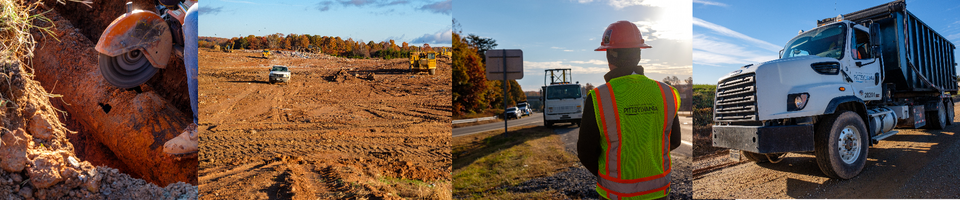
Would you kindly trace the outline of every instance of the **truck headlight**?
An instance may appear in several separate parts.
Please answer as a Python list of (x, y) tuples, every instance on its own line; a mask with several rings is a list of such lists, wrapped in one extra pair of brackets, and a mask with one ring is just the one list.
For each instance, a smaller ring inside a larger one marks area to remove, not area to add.
[(578, 105), (576, 106), (577, 108), (577, 112), (581, 112), (582, 110), (582, 105)]
[(807, 93), (801, 93), (797, 94), (789, 94), (787, 100), (787, 111), (795, 111), (802, 110), (805, 106), (809, 98), (809, 94)]

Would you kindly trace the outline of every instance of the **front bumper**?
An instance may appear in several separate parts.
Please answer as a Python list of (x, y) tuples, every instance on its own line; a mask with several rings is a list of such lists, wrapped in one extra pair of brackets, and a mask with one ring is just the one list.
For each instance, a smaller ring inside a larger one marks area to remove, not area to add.
[(712, 138), (714, 147), (718, 147), (742, 150), (757, 153), (807, 152), (814, 150), (814, 132), (813, 125), (764, 126), (715, 125), (712, 129)]
[(574, 121), (578, 122), (580, 121), (582, 117), (582, 113), (562, 113), (558, 114), (544, 114), (544, 116), (545, 120), (550, 121), (561, 121), (574, 122)]
[(270, 77), (270, 81), (277, 82), (288, 82), (290, 78), (288, 77), (272, 76)]

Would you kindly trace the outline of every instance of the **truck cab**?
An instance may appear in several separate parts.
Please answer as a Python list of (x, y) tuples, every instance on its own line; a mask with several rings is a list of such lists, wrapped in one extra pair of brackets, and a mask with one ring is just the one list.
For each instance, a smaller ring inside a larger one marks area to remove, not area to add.
[(814, 152), (821, 171), (830, 177), (848, 179), (858, 175), (865, 165), (868, 147), (898, 133), (894, 128), (920, 128), (941, 129), (953, 122), (953, 102), (949, 94), (957, 94), (956, 62), (953, 57), (955, 46), (906, 10), (904, 1), (895, 1), (890, 3), (843, 15), (818, 21), (816, 28), (801, 32), (786, 44), (780, 54), (780, 59), (744, 66), (722, 77), (718, 82), (714, 105), (712, 136), (712, 146), (740, 150), (739, 154), (753, 161), (777, 163), (788, 152)]

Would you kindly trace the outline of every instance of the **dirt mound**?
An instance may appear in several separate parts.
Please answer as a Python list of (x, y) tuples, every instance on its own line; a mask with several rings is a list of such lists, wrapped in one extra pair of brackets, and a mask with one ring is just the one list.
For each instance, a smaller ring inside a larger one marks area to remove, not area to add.
[(333, 75), (328, 78), (329, 81), (342, 83), (347, 82), (354, 82), (358, 80), (367, 80), (372, 81), (377, 79), (375, 73), (369, 72), (362, 73), (358, 72), (351, 72), (346, 69), (341, 69)]

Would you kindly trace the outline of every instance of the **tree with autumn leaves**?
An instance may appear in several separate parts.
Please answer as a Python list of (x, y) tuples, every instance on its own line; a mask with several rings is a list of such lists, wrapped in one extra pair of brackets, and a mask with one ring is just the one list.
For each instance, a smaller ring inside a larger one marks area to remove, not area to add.
[[(470, 35), (467, 37), (462, 37), (460, 31), (454, 31), (453, 36), (453, 64), (452, 69), (453, 91), (453, 115), (456, 117), (476, 113), (480, 113), (487, 109), (502, 109), (503, 101), (502, 81), (488, 81), (486, 77), (485, 65), (483, 60), (482, 53), (496, 46), (495, 41), (489, 38), (484, 38), (474, 35)], [(526, 101), (526, 96), (515, 79), (508, 82), (508, 91), (510, 98), (506, 101), (510, 105), (514, 105), (520, 101)]]
[[(200, 47), (212, 48), (216, 45), (223, 46), (231, 46), (235, 49), (272, 49), (276, 50), (315, 51), (336, 56), (354, 58), (370, 58), (374, 57), (388, 59), (409, 57), (410, 52), (415, 51), (420, 49), (420, 47), (409, 45), (406, 41), (399, 44), (392, 40), (378, 42), (372, 41), (365, 42), (361, 40), (356, 41), (352, 38), (344, 39), (340, 37), (303, 34), (286, 34), (277, 33), (269, 35), (259, 36), (251, 35), (244, 37), (234, 37), (222, 42), (215, 43), (210, 41), (202, 40)], [(433, 49), (439, 51), (439, 47)]]

